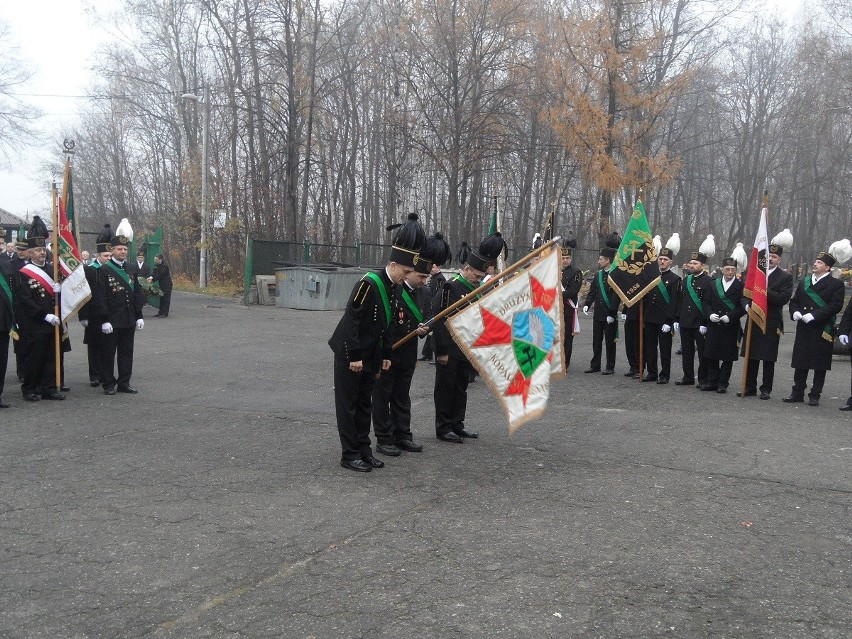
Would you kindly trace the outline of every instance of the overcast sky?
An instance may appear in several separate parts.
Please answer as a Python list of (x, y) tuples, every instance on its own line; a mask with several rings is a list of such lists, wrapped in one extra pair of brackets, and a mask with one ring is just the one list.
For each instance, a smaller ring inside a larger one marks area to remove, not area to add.
[[(43, 167), (47, 161), (56, 159), (56, 151), (62, 148), (61, 132), (65, 124), (69, 129), (76, 120), (76, 113), (88, 103), (84, 96), (89, 92), (92, 65), (97, 46), (109, 38), (102, 18), (121, 4), (121, 0), (0, 0), (0, 18), (8, 24), (10, 40), (19, 48), (20, 57), (36, 73), (27, 88), (20, 91), (27, 94), (24, 99), (40, 108), (45, 114), (39, 124), (44, 139), (26, 149), (19, 149), (11, 159), (11, 166), (0, 165), (0, 207), (20, 216), (50, 210), (50, 183), (52, 179), (61, 180), (61, 175), (51, 176)], [(805, 0), (767, 0), (768, 5), (778, 7), (789, 20), (794, 15)]]

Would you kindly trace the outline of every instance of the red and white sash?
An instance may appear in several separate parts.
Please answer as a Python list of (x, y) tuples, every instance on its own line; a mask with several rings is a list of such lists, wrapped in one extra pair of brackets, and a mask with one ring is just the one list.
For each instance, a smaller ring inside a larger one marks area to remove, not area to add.
[(30, 263), (29, 263), (20, 269), (20, 272), (24, 273), (29, 277), (39, 282), (52, 297), (54, 296), (54, 292), (53, 288), (54, 284), (54, 280), (44, 271), (40, 268)]

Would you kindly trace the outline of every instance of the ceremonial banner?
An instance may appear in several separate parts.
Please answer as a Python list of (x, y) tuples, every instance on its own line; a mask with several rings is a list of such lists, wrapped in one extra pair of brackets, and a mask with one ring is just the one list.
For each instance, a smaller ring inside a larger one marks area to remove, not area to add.
[(657, 254), (642, 201), (638, 199), (615, 258), (607, 280), (626, 306), (631, 307), (653, 288), (657, 286), (660, 279), (660, 273), (657, 261)]
[[(64, 323), (76, 314), (80, 309), (91, 297), (91, 291), (86, 277), (77, 245), (69, 223), (63, 200), (59, 198), (59, 224), (60, 232), (58, 236), (57, 258), (59, 262), (60, 270), (64, 278), (61, 283), (61, 318)], [(67, 188), (70, 194), (70, 183)]]
[(75, 216), (73, 192), (70, 158), (66, 158), (64, 177), (63, 190), (61, 200), (64, 203), (68, 225), (75, 240), (78, 238), (78, 223)]
[(548, 254), (485, 295), (482, 299), (448, 319), (447, 324), (452, 336), (497, 397), (508, 419), (510, 434), (526, 422), (543, 414), (547, 404), (551, 379), (565, 374), (562, 343), (563, 307), (560, 291), (561, 257), (559, 250), (551, 250)]
[(768, 284), (767, 270), (768, 266), (768, 246), (767, 215), (768, 203), (764, 200), (760, 216), (759, 226), (752, 250), (751, 257), (748, 265), (743, 295), (751, 299), (748, 312), (749, 318), (766, 334), (766, 320), (768, 312), (768, 300), (767, 296)]

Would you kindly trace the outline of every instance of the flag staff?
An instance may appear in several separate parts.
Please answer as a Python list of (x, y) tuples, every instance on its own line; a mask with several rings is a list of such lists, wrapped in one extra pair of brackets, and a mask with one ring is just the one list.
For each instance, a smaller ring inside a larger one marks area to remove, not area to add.
[[(638, 358), (639, 380), (642, 383), (645, 366), (644, 355), (644, 296), (640, 299), (639, 316), (639, 349)], [(637, 200), (642, 203), (643, 189), (640, 185)]]
[[(471, 300), (481, 295), (488, 290), (500, 283), (501, 279), (513, 273), (521, 268), (533, 259), (537, 257), (558, 243), (562, 238), (557, 236), (533, 251), (487, 281), (474, 290), (457, 301), (424, 323), (423, 324), (431, 328), (434, 323), (448, 315)], [(406, 335), (395, 343), (392, 348), (396, 349), (404, 344), (417, 334), (417, 329)]]
[[(53, 282), (58, 284), (59, 278), (59, 226), (58, 203), (58, 193), (56, 183), (52, 183), (52, 241), (51, 243), (53, 251)], [(61, 388), (61, 342), (60, 323), (54, 326), (55, 384), (57, 389)], [(60, 318), (59, 298), (59, 294), (55, 289), (53, 293), (54, 305), (54, 315)]]
[[(744, 356), (743, 371), (739, 396), (744, 398), (746, 394), (746, 388), (751, 344), (751, 340), (754, 321), (751, 313), (748, 314), (746, 333), (746, 340), (744, 350)], [(764, 190), (762, 198), (762, 216), (768, 230), (768, 190)], [(764, 268), (768, 269), (768, 255), (769, 248), (768, 243), (768, 234), (766, 238), (767, 243), (764, 249), (764, 258), (767, 262)], [(768, 278), (765, 279), (765, 287), (768, 288)], [(759, 263), (753, 266), (759, 269)], [(753, 299), (751, 303), (756, 303)]]

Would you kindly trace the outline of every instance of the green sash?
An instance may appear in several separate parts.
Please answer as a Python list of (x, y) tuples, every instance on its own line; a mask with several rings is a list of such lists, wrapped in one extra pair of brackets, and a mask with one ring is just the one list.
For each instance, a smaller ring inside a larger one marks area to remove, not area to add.
[(0, 274), (0, 287), (6, 295), (9, 301), (11, 311), (12, 323), (12, 329), (10, 330), (10, 334), (16, 341), (18, 338), (18, 332), (15, 330), (16, 326), (14, 315), (14, 297), (11, 289), (4, 275)]
[(120, 268), (111, 260), (110, 260), (105, 263), (105, 265), (113, 270), (125, 283), (130, 289), (130, 290), (134, 290), (134, 284), (131, 279), (127, 273), (124, 269)]
[(386, 288), (379, 275), (373, 272), (369, 272), (365, 274), (364, 278), (372, 281), (376, 286), (379, 292), (384, 308), (386, 320), (386, 326), (390, 326), (392, 316), (390, 304)]
[(657, 285), (657, 286), (660, 291), (662, 296), (666, 303), (666, 304), (670, 304), (671, 300), (670, 295), (664, 282), (661, 278)]
[(598, 271), (598, 279), (599, 289), (607, 309), (611, 308), (609, 295), (606, 290), (603, 278), (603, 274), (604, 270), (602, 269)]
[(474, 291), (476, 287), (466, 279), (459, 274), (457, 274), (453, 279), (454, 281), (458, 281), (465, 285), (471, 292)]
[(720, 299), (725, 305), (729, 311), (733, 311), (735, 308), (734, 304), (727, 296), (722, 283), (722, 278), (718, 278), (716, 281), (716, 290), (718, 295)]
[[(804, 289), (809, 298), (820, 308), (826, 307), (826, 302), (820, 297), (818, 293), (811, 288), (812, 275), (807, 275), (804, 281)], [(829, 320), (823, 330), (822, 337), (828, 341), (833, 343), (833, 328), (836, 315)]]
[(691, 274), (686, 277), (686, 287), (692, 299), (696, 305), (700, 313), (703, 315), (703, 305), (694, 288), (692, 282), (695, 275)]
[(417, 319), (418, 323), (422, 323), (423, 319), (422, 313), (418, 307), (414, 302), (405, 288), (403, 288), (401, 295), (402, 298), (413, 315)]

